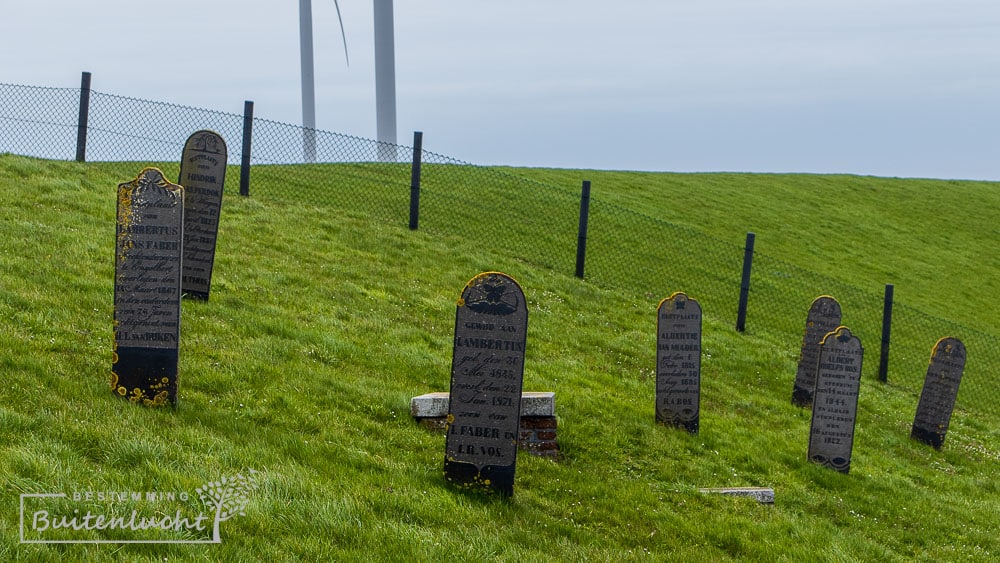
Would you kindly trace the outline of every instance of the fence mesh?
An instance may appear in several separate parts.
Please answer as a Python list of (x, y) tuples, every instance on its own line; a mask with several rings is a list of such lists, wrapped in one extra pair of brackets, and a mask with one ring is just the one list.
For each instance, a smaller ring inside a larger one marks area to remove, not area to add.
[(45, 88), (0, 84), (0, 150), (32, 157), (59, 159), (73, 159), (75, 155), (78, 110), (80, 93), (78, 89)]
[[(421, 150), (420, 229), (452, 237), (486, 237), (520, 261), (566, 273), (575, 272), (580, 201), (579, 191), (521, 178), (502, 169), (478, 166)], [(254, 118), (252, 122), (251, 181), (254, 196), (357, 210), (383, 221), (406, 225), (409, 214), (411, 148)], [(585, 272), (589, 282), (639, 295), (667, 296), (674, 291), (685, 291), (700, 301), (707, 314), (735, 326), (744, 252), (744, 247), (595, 198), (591, 198)], [(188, 136), (198, 129), (213, 129), (226, 140), (231, 166), (241, 163), (244, 116), (91, 92), (86, 151), (88, 161), (157, 163), (169, 178), (179, 173), (178, 157)], [(864, 377), (876, 377), (882, 330), (883, 288), (861, 288), (756, 252), (752, 272), (746, 332), (768, 333), (798, 345), (810, 303), (819, 295), (832, 295), (842, 304), (844, 322), (867, 346)], [(994, 336), (896, 302), (893, 311), (889, 382), (918, 395), (932, 347), (939, 337), (954, 336), (964, 341), (970, 355), (959, 394), (958, 408), (1000, 415), (996, 394), (1000, 341)], [(49, 159), (75, 159), (81, 90), (0, 84), (0, 151)], [(227, 175), (225, 189), (236, 194), (241, 175), (234, 169)], [(135, 174), (134, 165), (123, 165), (123, 174)], [(789, 394), (794, 374), (789, 374)]]

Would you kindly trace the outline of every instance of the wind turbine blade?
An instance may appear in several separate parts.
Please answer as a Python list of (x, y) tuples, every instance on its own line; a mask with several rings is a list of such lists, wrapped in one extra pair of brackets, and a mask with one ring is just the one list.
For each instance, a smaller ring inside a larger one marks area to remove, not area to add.
[(348, 68), (349, 66), (349, 61), (347, 45), (346, 40), (346, 36), (341, 16), (341, 14), (337, 0), (334, 0), (336, 10), (341, 31), (344, 49), (345, 54), (345, 58)]

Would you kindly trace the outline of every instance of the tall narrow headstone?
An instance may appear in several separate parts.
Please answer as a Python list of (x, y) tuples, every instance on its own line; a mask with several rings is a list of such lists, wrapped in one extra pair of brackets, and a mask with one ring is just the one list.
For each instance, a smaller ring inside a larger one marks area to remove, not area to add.
[(227, 149), (224, 139), (217, 133), (206, 130), (200, 130), (191, 135), (185, 144), (182, 155), (179, 184), (184, 185), (184, 248), (182, 282), (182, 293), (198, 299), (208, 300), (210, 290), (227, 162)]
[(830, 467), (845, 474), (849, 472), (851, 459), (863, 356), (864, 351), (859, 338), (851, 334), (850, 328), (841, 326), (825, 336), (820, 345), (818, 368), (812, 412), (808, 452), (808, 458), (813, 462)]
[(820, 342), (825, 335), (839, 327), (841, 322), (841, 307), (835, 298), (828, 296), (820, 296), (814, 300), (808, 313), (793, 390), (792, 403), (801, 407), (806, 407), (812, 404), (814, 391), (816, 383), (816, 374)]
[(936, 449), (940, 449), (944, 442), (956, 400), (966, 360), (966, 350), (964, 344), (956, 338), (947, 337), (939, 340), (934, 346), (911, 431), (911, 437), (932, 446)]
[(478, 275), (468, 282), (457, 305), (444, 469), (445, 479), (464, 488), (498, 491), (502, 495), (512, 495), (517, 452), (528, 311), (523, 292), (518, 283), (504, 273), (488, 272)]
[(699, 303), (680, 291), (659, 302), (658, 306), (656, 388), (656, 422), (682, 428), (694, 434), (698, 434), (700, 415), (700, 381), (702, 313)]
[(180, 316), (180, 287), (183, 234), (183, 188), (164, 179), (162, 172), (155, 168), (145, 168), (134, 181), (119, 184), (117, 195), (117, 223), (114, 304), (114, 336), (111, 387), (115, 394), (138, 403), (155, 406), (177, 402), (178, 351)]

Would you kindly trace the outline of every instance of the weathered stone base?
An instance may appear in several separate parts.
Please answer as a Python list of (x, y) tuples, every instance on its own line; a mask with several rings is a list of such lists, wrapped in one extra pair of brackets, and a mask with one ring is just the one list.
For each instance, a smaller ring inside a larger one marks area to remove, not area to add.
[[(553, 392), (522, 392), (521, 415), (518, 444), (520, 449), (535, 455), (552, 459), (559, 459), (559, 452), (557, 438), (557, 420), (555, 416), (555, 397)], [(411, 414), (423, 427), (442, 432), (446, 429), (449, 403), (449, 394), (445, 392), (437, 392), (411, 398)]]
[(758, 503), (765, 504), (774, 504), (774, 490), (770, 488), (752, 487), (736, 487), (734, 488), (705, 488), (699, 489), (699, 492), (713, 494), (719, 494), (731, 496), (742, 496), (754, 498)]

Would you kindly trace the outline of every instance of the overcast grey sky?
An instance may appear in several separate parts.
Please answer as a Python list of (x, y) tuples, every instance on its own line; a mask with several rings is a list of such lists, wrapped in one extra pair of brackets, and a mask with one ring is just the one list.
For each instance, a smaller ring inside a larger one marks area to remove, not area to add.
[[(399, 143), (408, 145), (414, 130), (424, 131), (424, 149), (478, 164), (679, 171), (827, 172), (893, 176), (1000, 180), (1000, 3), (995, 0), (782, 0), (616, 1), (506, 0), (396, 0), (395, 27)], [(241, 114), (245, 99), (254, 100), (256, 117), (301, 124), (297, 0), (173, 0), (165, 3), (130, 0), (0, 0), (0, 83), (77, 88), (81, 71), (92, 71), (95, 91)], [(333, 0), (313, 0), (315, 37), (318, 129), (375, 138), (372, 1), (340, 0), (351, 61), (346, 67)]]

